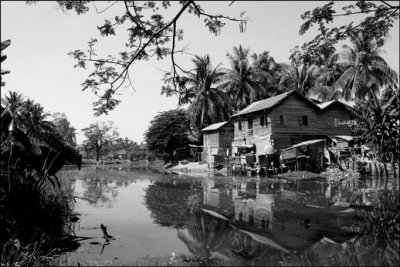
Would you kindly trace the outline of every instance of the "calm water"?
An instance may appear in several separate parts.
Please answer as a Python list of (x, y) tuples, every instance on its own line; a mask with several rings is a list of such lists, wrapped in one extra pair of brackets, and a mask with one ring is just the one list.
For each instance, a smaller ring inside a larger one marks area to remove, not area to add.
[[(147, 258), (146, 264), (156, 264), (148, 260), (161, 255), (174, 264), (172, 255), (211, 259), (210, 264), (233, 265), (283, 265), (290, 264), (337, 265), (340, 261), (337, 256), (345, 250), (350, 243), (355, 243), (354, 220), (357, 210), (346, 205), (336, 206), (331, 204), (336, 201), (349, 201), (359, 204), (368, 203), (371, 191), (368, 187), (368, 182), (344, 185), (330, 185), (324, 181), (290, 183), (283, 180), (259, 178), (209, 176), (197, 177), (160, 174), (144, 168), (128, 168), (106, 166), (102, 168), (86, 167), (81, 170), (64, 170), (59, 175), (64, 191), (76, 197), (76, 210), (80, 215), (80, 220), (74, 225), (76, 236), (90, 237), (82, 241), (79, 248), (62, 256), (63, 264), (112, 264), (133, 264), (135, 260)], [(109, 234), (116, 238), (107, 243), (104, 238), (99, 224), (105, 225)]]

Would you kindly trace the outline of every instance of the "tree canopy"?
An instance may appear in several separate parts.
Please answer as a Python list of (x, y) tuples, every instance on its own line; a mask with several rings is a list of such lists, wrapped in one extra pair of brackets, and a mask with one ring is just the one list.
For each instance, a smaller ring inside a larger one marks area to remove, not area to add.
[(99, 121), (89, 125), (87, 128), (82, 129), (82, 133), (83, 132), (86, 139), (84, 142), (85, 143), (95, 150), (96, 156), (96, 160), (99, 161), (99, 160), (106, 145), (107, 145), (116, 139), (119, 135), (116, 129), (111, 121), (105, 122)]
[[(400, 5), (392, 5), (393, 2), (381, 1), (367, 1), (361, 0), (355, 2), (350, 5), (344, 6), (341, 13), (337, 13), (335, 9), (335, 2), (333, 1), (309, 11), (304, 12), (301, 16), (304, 22), (300, 27), (299, 34), (302, 35), (309, 31), (314, 26), (318, 26), (318, 34), (310, 41), (303, 44), (300, 49), (298, 47), (292, 51), (291, 58), (297, 56), (316, 65), (323, 65), (325, 61), (329, 58), (331, 54), (335, 52), (335, 45), (339, 42), (358, 35), (362, 33), (368, 40), (376, 40), (378, 47), (383, 46), (395, 21), (399, 19), (399, 15)], [(329, 27), (328, 24), (334, 22), (335, 18), (349, 16), (353, 17), (359, 14), (363, 15), (361, 22), (355, 25), (353, 21), (346, 25), (342, 25), (337, 27)]]
[(55, 127), (58, 132), (63, 138), (65, 142), (74, 147), (76, 146), (76, 129), (72, 126), (71, 125), (65, 114), (66, 113), (55, 112), (57, 113), (53, 113), (52, 117), (53, 117), (52, 123), (53, 123)]
[(148, 146), (149, 150), (157, 156), (162, 158), (165, 160), (170, 160), (174, 159), (177, 152), (181, 149), (186, 149), (190, 139), (190, 122), (186, 115), (185, 110), (181, 109), (178, 109), (161, 112), (155, 116), (145, 134), (145, 140)]

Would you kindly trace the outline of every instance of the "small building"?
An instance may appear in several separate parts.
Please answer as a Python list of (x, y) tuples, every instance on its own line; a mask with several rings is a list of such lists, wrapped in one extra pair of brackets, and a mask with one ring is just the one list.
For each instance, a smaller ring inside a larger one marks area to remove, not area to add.
[(203, 134), (203, 156), (202, 161), (206, 161), (208, 163), (213, 163), (217, 161), (220, 162), (223, 157), (227, 155), (227, 149), (230, 155), (231, 144), (233, 140), (234, 132), (234, 127), (232, 123), (228, 121), (224, 121), (210, 125), (202, 129), (201, 131)]
[(123, 149), (116, 151), (114, 154), (114, 158), (121, 159), (125, 159), (129, 158), (127, 156), (127, 151), (124, 149)]
[(294, 90), (263, 100), (255, 102), (232, 116), (231, 116), (234, 126), (234, 139), (232, 143), (232, 150), (234, 154), (242, 147), (254, 146), (254, 152), (257, 162), (264, 166), (272, 163), (279, 164), (279, 156), (282, 150), (299, 143), (310, 140), (329, 138), (327, 136), (351, 136), (351, 126), (353, 118), (351, 107), (339, 101), (332, 101), (325, 103), (318, 104)]

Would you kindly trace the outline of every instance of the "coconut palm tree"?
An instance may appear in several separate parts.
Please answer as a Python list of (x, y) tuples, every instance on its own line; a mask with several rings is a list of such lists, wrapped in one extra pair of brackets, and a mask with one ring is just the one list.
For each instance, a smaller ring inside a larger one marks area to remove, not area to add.
[(274, 58), (270, 55), (268, 51), (263, 51), (265, 52), (258, 54), (254, 53), (250, 56), (253, 60), (252, 67), (254, 74), (259, 76), (261, 78), (261, 82), (264, 88), (266, 88), (268, 97), (270, 97), (276, 94), (282, 93), (280, 89), (282, 89), (278, 86), (282, 73), (282, 64), (275, 62)]
[(336, 90), (335, 84), (341, 76), (345, 71), (346, 69), (344, 66), (334, 63), (333, 60), (328, 60), (325, 65), (320, 66), (320, 73), (318, 78), (317, 76), (317, 84), (310, 91), (311, 95), (312, 94), (321, 101), (324, 102), (333, 100), (337, 100), (342, 98), (341, 91)]
[(226, 82), (224, 85), (225, 90), (229, 95), (232, 101), (235, 111), (240, 110), (252, 103), (267, 97), (267, 89), (263, 86), (263, 82), (267, 78), (268, 74), (262, 75), (256, 72), (249, 61), (249, 56), (250, 50), (239, 45), (239, 47), (233, 47), (233, 54), (229, 54), (227, 55), (231, 65), (231, 69), (227, 71), (225, 78)]
[(284, 91), (295, 90), (304, 96), (308, 96), (313, 89), (317, 86), (317, 79), (321, 73), (321, 69), (317, 66), (313, 65), (303, 64), (300, 65), (293, 62), (290, 64), (282, 64), (283, 71), (282, 72), (282, 76), (279, 82), (279, 87)]
[(367, 39), (361, 32), (360, 34), (352, 38), (352, 47), (343, 44), (341, 51), (332, 55), (332, 60), (336, 63), (347, 68), (335, 84), (335, 89), (341, 91), (343, 98), (347, 100), (352, 99), (360, 99), (364, 98), (371, 93), (377, 95), (382, 87), (393, 86), (397, 86), (398, 82), (398, 74), (387, 65), (386, 61), (379, 55), (383, 52), (379, 48), (375, 39)]
[(229, 98), (227, 94), (221, 90), (219, 86), (225, 73), (222, 70), (219, 65), (213, 69), (209, 55), (202, 57), (196, 56), (192, 61), (195, 66), (193, 71), (182, 78), (185, 82), (185, 93), (181, 98), (181, 103), (189, 103), (187, 110), (187, 114), (193, 126), (199, 130), (208, 125), (217, 122), (228, 120), (231, 113), (231, 107)]

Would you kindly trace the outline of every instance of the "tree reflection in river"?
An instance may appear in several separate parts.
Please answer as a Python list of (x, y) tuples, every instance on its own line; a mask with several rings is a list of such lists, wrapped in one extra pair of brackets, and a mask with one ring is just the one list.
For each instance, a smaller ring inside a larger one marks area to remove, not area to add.
[[(398, 252), (393, 248), (398, 248), (399, 226), (398, 204), (398, 190), (394, 190), (397, 198), (390, 198), (389, 206), (393, 209), (389, 215), (385, 202), (376, 203), (375, 198), (380, 195), (381, 189), (368, 187), (369, 179), (365, 183), (362, 179), (355, 183), (329, 183), (323, 180), (315, 181), (287, 181), (280, 179), (265, 179), (241, 177), (196, 177), (185, 175), (178, 176), (153, 173), (147, 169), (113, 169), (105, 168), (80, 172), (75, 185), (82, 198), (86, 198), (92, 206), (107, 208), (115, 203), (113, 211), (118, 209), (122, 202), (123, 212), (131, 211), (132, 204), (124, 206), (127, 194), (144, 192), (144, 201), (141, 205), (145, 206), (140, 216), (149, 216), (150, 221), (170, 231), (177, 243), (183, 242), (191, 254), (205, 260), (204, 264), (241, 265), (354, 265), (364, 263), (394, 265), (398, 262)], [(139, 208), (135, 206), (135, 216), (126, 222), (115, 221), (113, 225), (120, 224), (114, 230), (134, 232), (139, 230), (133, 227), (132, 222), (143, 231), (147, 230), (148, 221), (144, 222), (136, 218)], [(365, 221), (356, 223), (356, 218), (365, 218), (369, 216), (369, 224), (365, 226)], [(392, 226), (379, 226), (381, 219)], [(151, 248), (153, 238), (162, 238), (152, 236), (147, 239)], [(385, 241), (385, 234), (394, 237)], [(70, 187), (70, 191), (74, 190), (72, 181)], [(137, 246), (133, 238), (132, 247)], [(129, 189), (117, 191), (122, 187)], [(381, 243), (373, 241), (384, 239)], [(121, 242), (129, 239), (121, 238)], [(373, 234), (366, 235), (367, 231)]]
[(151, 211), (151, 217), (154, 218), (155, 223), (165, 226), (179, 226), (187, 220), (190, 208), (201, 203), (197, 200), (202, 198), (201, 181), (199, 180), (189, 179), (189, 180), (173, 177), (171, 178), (165, 178), (155, 182), (146, 189), (145, 202), (146, 207)]

